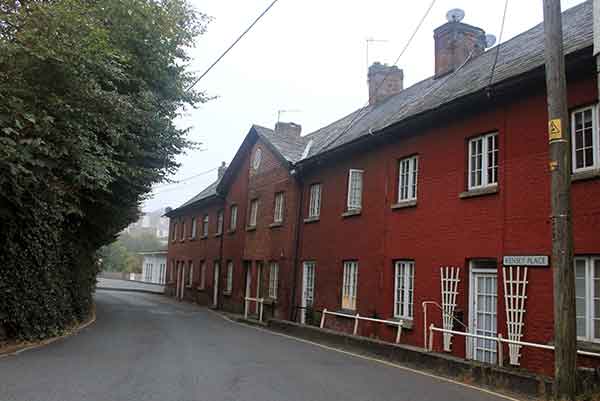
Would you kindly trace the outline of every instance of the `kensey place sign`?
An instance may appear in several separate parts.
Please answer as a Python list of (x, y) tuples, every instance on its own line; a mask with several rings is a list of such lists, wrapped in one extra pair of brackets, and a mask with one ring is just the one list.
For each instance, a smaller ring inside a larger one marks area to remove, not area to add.
[(508, 266), (549, 266), (549, 260), (548, 256), (542, 255), (528, 255), (524, 256), (503, 256), (503, 265)]

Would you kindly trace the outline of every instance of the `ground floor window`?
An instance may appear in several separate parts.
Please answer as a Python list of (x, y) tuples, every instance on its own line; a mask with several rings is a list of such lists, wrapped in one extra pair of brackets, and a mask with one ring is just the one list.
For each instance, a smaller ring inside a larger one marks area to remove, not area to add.
[(202, 261), (200, 264), (200, 286), (199, 284), (200, 289), (205, 289), (206, 283), (206, 265), (205, 261)]
[(151, 263), (147, 263), (145, 267), (145, 275), (144, 280), (147, 281), (151, 281), (152, 279), (152, 270), (153, 266)]
[(275, 299), (277, 298), (278, 282), (278, 264), (275, 262), (271, 262), (270, 266), (269, 277), (269, 285), (268, 294), (270, 298)]
[(413, 319), (413, 302), (414, 280), (414, 262), (412, 261), (403, 260), (395, 262), (395, 269), (394, 314), (395, 318)]
[(358, 265), (358, 261), (348, 261), (344, 263), (343, 281), (342, 294), (342, 309), (354, 310), (356, 309), (357, 287)]
[(159, 282), (160, 284), (164, 284), (165, 282), (166, 269), (166, 265), (165, 263), (161, 263), (159, 269)]
[(575, 257), (574, 261), (575, 267), (576, 297), (576, 311), (577, 335), (580, 339), (589, 341), (600, 342), (600, 256), (594, 256), (592, 257)]
[(193, 282), (194, 266), (192, 261), (189, 261), (188, 264), (188, 278), (187, 283), (188, 287), (191, 287)]

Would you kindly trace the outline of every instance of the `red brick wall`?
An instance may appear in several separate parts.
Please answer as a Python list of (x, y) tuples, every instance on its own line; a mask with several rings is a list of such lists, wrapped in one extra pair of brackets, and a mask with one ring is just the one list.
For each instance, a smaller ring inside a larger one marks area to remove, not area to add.
[[(393, 316), (394, 261), (400, 259), (415, 260), (414, 322), (412, 330), (404, 330), (402, 342), (423, 347), (423, 317), (421, 302), (428, 300), (440, 301), (440, 266), (459, 266), (461, 271), (457, 309), (464, 311), (464, 320), (468, 325), (469, 260), (479, 258), (494, 258), (498, 263), (498, 328), (506, 336), (506, 328), (501, 265), (502, 255), (540, 254), (551, 255), (551, 235), (550, 224), (547, 125), (545, 93), (542, 87), (535, 92), (507, 103), (490, 104), (489, 109), (455, 119), (436, 122), (437, 127), (423, 132), (399, 133), (402, 139), (362, 154), (352, 154), (344, 160), (326, 165), (305, 175), (303, 215), (307, 215), (309, 185), (316, 182), (322, 182), (321, 221), (303, 224), (301, 239), (301, 260), (316, 260), (315, 308), (340, 309), (343, 260), (359, 260), (357, 311), (362, 315), (387, 319)], [(471, 137), (498, 130), (499, 152), (499, 193), (460, 200), (459, 194), (467, 189), (467, 140)], [(529, 268), (524, 340), (549, 344), (553, 336), (552, 272), (549, 267)], [(575, 254), (600, 253), (600, 243), (597, 231), (600, 223), (600, 180), (573, 183)], [(418, 202), (416, 207), (392, 210), (390, 206), (396, 201), (399, 158), (419, 154)], [(364, 169), (363, 205), (361, 215), (344, 218), (348, 171), (351, 167)], [(598, 101), (595, 79), (569, 83), (569, 105), (573, 108)], [(523, 349), (522, 366), (549, 375), (553, 373), (552, 353)], [(393, 327), (361, 324), (360, 334), (393, 340), (395, 333)], [(464, 339), (454, 337), (453, 352), (460, 357), (465, 355)], [(335, 322), (333, 317), (328, 327), (338, 326), (346, 331), (353, 329), (347, 322)], [(438, 328), (442, 324), (439, 311), (429, 312), (433, 322)], [(441, 336), (436, 334), (436, 344), (441, 348)]]

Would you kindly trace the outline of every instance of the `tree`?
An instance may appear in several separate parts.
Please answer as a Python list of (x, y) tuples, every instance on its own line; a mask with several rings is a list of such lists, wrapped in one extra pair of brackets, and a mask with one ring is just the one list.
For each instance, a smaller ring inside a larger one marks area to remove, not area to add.
[(194, 77), (185, 70), (189, 59), (186, 52), (194, 43), (194, 38), (205, 31), (209, 18), (193, 9), (186, 0), (112, 0), (92, 1), (70, 0), (4, 0), (0, 5), (0, 184), (0, 240), (4, 244), (0, 253), (0, 321), (12, 335), (23, 337), (42, 337), (62, 329), (73, 320), (84, 318), (91, 306), (97, 266), (95, 259), (98, 248), (114, 240), (116, 234), (138, 217), (139, 206), (153, 185), (177, 169), (176, 156), (193, 144), (186, 140), (186, 130), (177, 128), (173, 122), (183, 108), (208, 100), (202, 92), (187, 89)]

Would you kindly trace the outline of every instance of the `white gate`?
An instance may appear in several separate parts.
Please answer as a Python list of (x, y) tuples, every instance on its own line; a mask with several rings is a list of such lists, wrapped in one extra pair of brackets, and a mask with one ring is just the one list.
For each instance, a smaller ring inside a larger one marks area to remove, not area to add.
[(307, 308), (309, 308), (313, 305), (314, 297), (315, 264), (314, 262), (304, 262), (303, 267), (303, 282), (302, 299), (301, 306), (300, 323), (305, 324), (306, 322), (306, 316)]
[[(471, 274), (470, 313), (470, 322), (469, 326), (472, 333), (483, 336), (497, 337), (497, 274), (495, 270), (485, 269), (472, 269)], [(468, 348), (470, 352), (469, 358), (479, 361), (494, 364), (497, 362), (497, 350), (496, 341), (476, 338), (475, 338), (469, 340), (471, 344)]]

